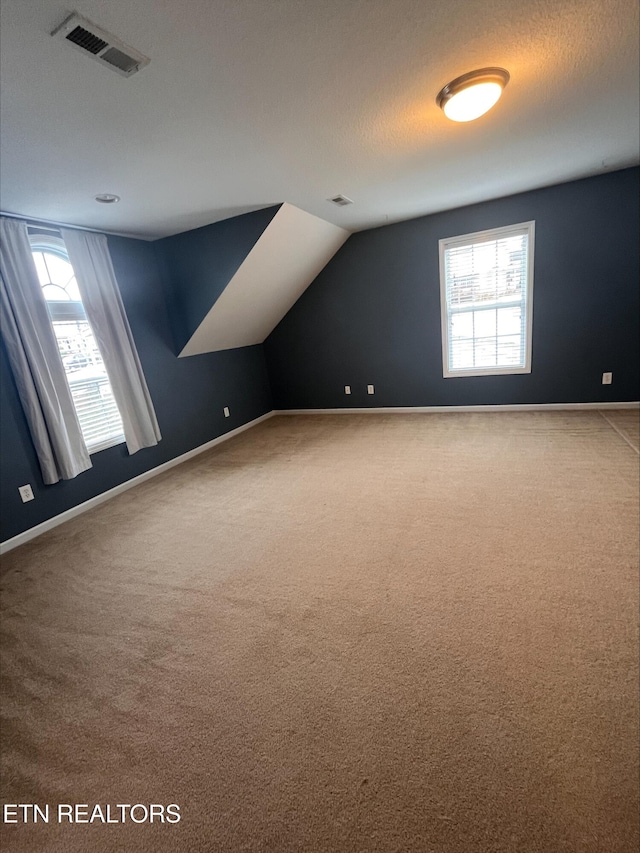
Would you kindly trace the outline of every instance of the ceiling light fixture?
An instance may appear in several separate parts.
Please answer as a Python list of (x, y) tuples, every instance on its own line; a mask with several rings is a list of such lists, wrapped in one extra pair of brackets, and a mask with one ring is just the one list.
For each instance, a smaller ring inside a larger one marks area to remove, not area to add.
[(438, 94), (436, 100), (437, 105), (442, 108), (446, 116), (453, 121), (464, 122), (476, 119), (491, 109), (499, 99), (510, 78), (509, 74), (505, 69), (496, 67), (489, 67), (470, 72), (459, 77), (447, 84)]
[(95, 200), (100, 203), (105, 204), (111, 204), (116, 203), (120, 201), (120, 197), (114, 194), (104, 193), (95, 196)]

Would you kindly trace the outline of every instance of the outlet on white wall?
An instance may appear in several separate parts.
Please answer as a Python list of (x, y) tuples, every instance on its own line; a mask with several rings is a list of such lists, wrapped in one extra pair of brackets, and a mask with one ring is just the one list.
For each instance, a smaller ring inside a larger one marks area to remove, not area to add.
[(22, 501), (26, 502), (34, 500), (34, 495), (30, 484), (26, 484), (18, 488)]
[(373, 395), (374, 393), (374, 385), (370, 384), (368, 385), (367, 386), (367, 392), (369, 395)]
[(604, 385), (608, 385), (612, 384), (612, 372), (604, 372), (602, 375), (602, 384)]
[(223, 410), (224, 413), (224, 417), (227, 418), (230, 416), (230, 408), (225, 406)]
[(350, 395), (351, 393), (351, 386), (349, 385), (345, 385), (344, 388), (344, 392), (346, 395)]

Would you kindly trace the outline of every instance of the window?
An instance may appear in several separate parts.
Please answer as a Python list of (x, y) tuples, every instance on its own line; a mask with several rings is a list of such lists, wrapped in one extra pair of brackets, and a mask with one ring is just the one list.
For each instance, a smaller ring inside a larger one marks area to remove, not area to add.
[(124, 441), (122, 421), (95, 337), (87, 320), (74, 273), (63, 242), (60, 238), (31, 234), (30, 239), (35, 266), (45, 299), (83, 436), (89, 451), (93, 453)]
[(534, 226), (531, 222), (440, 240), (440, 265), (443, 354), (443, 373), (446, 377), (531, 373), (532, 296), (533, 278)]

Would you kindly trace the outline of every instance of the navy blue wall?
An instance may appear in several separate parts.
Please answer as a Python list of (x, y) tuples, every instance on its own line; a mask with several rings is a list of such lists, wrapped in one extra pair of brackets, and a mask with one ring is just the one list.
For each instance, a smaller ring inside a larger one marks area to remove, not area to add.
[[(633, 168), (353, 234), (264, 343), (276, 409), (366, 406), (412, 406), (622, 401), (639, 399), (638, 300), (639, 170)], [(531, 220), (536, 221), (533, 314), (532, 374), (443, 379), (442, 368), (438, 241), (443, 238)], [(613, 371), (613, 385), (601, 386), (601, 373)], [(365, 394), (368, 383), (375, 384), (375, 396)], [(345, 384), (352, 385), (352, 396), (344, 396)]]
[(182, 350), (277, 212), (280, 205), (271, 207), (234, 217), (157, 241), (156, 246), (166, 264), (167, 282), (166, 294), (169, 307), (169, 314), (176, 354)]
[[(269, 383), (262, 348), (257, 346), (179, 359), (175, 355), (161, 279), (163, 259), (155, 244), (131, 239), (109, 237), (109, 245), (120, 289), (159, 421), (163, 439), (158, 445), (129, 456), (123, 444), (92, 455), (93, 468), (72, 480), (48, 486), (44, 485), (5, 353), (1, 350), (0, 381), (2, 427), (0, 435), (3, 472), (0, 479), (1, 541), (5, 540), (33, 526), (212, 439), (271, 410)], [(31, 482), (36, 500), (22, 504), (17, 488)], [(224, 419), (223, 406), (230, 406), (231, 417)]]
[[(121, 291), (164, 437), (158, 446), (129, 456), (123, 444), (93, 455), (93, 469), (70, 481), (44, 486), (4, 351), (0, 348), (1, 456), (0, 500), (2, 541), (265, 413), (272, 408), (453, 405), (637, 400), (639, 395), (638, 290), (639, 169), (634, 168), (422, 218), (353, 235), (272, 333), (265, 345), (177, 359), (170, 323), (178, 290), (195, 280), (194, 299), (227, 276), (216, 277), (216, 253), (207, 228), (154, 243), (111, 237), (109, 243)], [(442, 379), (438, 258), (438, 239), (528, 220), (536, 220), (533, 367), (531, 375)], [(250, 226), (240, 242), (250, 248), (278, 208), (271, 208), (247, 219)], [(17, 487), (31, 482), (37, 500), (22, 505)], [(614, 371), (613, 386), (601, 386), (601, 372)], [(365, 395), (368, 382), (376, 385), (374, 397)], [(230, 405), (231, 418), (224, 420), (222, 408)], [(352, 396), (343, 395), (344, 384), (352, 385)]]

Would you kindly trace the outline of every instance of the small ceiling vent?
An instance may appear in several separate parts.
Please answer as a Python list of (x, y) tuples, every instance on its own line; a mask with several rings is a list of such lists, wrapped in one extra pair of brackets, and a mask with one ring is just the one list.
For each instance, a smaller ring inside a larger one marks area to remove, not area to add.
[(122, 75), (128, 77), (135, 73), (148, 64), (150, 59), (100, 28), (87, 19), (73, 12), (50, 34), (67, 42), (77, 49)]
[(333, 203), (339, 206), (346, 206), (352, 204), (354, 201), (345, 196), (340, 194), (329, 199), (328, 200)]

